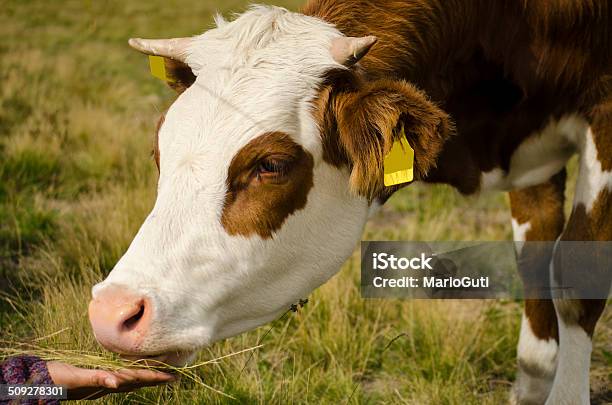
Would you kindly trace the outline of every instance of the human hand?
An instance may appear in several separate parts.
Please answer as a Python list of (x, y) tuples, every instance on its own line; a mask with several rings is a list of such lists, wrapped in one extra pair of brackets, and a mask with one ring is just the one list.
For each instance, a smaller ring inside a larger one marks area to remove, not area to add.
[(157, 385), (176, 381), (177, 377), (171, 374), (163, 372), (145, 369), (123, 369), (115, 371), (88, 369), (79, 368), (65, 363), (55, 361), (51, 361), (46, 364), (51, 378), (55, 384), (66, 386), (68, 393), (68, 399), (95, 399), (111, 393), (126, 392), (144, 387)]

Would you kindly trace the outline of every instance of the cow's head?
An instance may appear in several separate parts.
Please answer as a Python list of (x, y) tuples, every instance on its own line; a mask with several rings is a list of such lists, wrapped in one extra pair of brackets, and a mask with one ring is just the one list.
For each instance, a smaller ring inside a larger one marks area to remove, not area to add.
[(218, 19), (216, 28), (194, 38), (166, 40), (131, 40), (131, 45), (143, 52), (167, 57), (166, 68), (179, 95), (160, 123), (156, 155), (160, 173), (156, 203), (128, 249), (104, 282), (95, 285), (89, 315), (98, 341), (108, 349), (130, 356), (154, 358), (176, 364), (185, 362), (194, 351), (212, 342), (247, 331), (274, 319), (334, 275), (354, 249), (373, 205), (393, 190), (384, 188), (382, 162), (402, 126), (415, 150), (417, 179), (431, 168), (449, 131), (448, 117), (408, 83), (397, 80), (368, 80), (357, 63), (377, 41), (374, 37), (348, 38), (322, 20), (277, 8), (255, 7), (231, 23)]

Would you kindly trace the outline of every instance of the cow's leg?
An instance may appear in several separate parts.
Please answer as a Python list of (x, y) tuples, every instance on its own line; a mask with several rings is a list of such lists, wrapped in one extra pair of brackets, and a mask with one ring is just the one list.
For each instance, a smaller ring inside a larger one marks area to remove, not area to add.
[[(581, 250), (575, 249), (569, 255), (563, 254), (566, 245), (562, 241), (612, 241), (612, 103), (606, 107), (597, 109), (591, 118), (591, 125), (583, 139), (580, 138), (581, 160), (573, 210), (561, 238), (561, 243), (556, 246), (551, 266), (552, 286), (556, 287), (569, 285), (578, 290), (582, 298), (587, 290), (599, 289), (600, 293), (608, 294), (612, 278), (612, 270), (596, 265), (599, 255), (589, 254), (580, 254)], [(562, 289), (562, 298), (555, 298), (554, 302), (559, 323), (559, 337), (560, 347), (556, 374), (547, 404), (553, 405), (566, 404), (589, 404), (589, 372), (594, 328), (605, 306), (606, 299), (593, 300), (575, 299), (577, 295), (573, 291)], [(567, 268), (575, 269), (568, 275)], [(572, 283), (567, 283), (568, 277)]]
[(563, 204), (566, 174), (564, 170), (545, 183), (528, 188), (510, 192), (514, 237), (520, 274), (523, 280), (527, 298), (525, 304), (517, 352), (518, 368), (516, 380), (511, 396), (511, 402), (517, 404), (544, 404), (550, 391), (555, 373), (558, 342), (557, 320), (553, 303), (541, 290), (548, 291), (549, 282), (549, 268), (552, 255), (552, 243), (522, 243), (540, 241), (555, 241), (562, 232), (564, 224)]

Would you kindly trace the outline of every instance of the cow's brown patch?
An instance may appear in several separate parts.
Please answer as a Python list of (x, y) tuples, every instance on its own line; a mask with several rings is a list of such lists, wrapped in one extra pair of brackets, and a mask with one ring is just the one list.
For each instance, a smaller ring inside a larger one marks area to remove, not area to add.
[(526, 299), (524, 312), (529, 322), (533, 334), (539, 339), (544, 340), (554, 339), (559, 342), (557, 319), (554, 305), (552, 300), (548, 299)]
[(525, 234), (526, 241), (555, 241), (563, 230), (565, 219), (563, 207), (565, 199), (564, 195), (566, 179), (566, 170), (562, 171), (543, 184), (534, 186), (519, 190), (509, 192), (510, 198), (512, 217), (520, 224), (530, 222), (530, 230)]
[(573, 210), (562, 239), (568, 241), (612, 241), (612, 226), (610, 226), (610, 215), (612, 211), (612, 191), (607, 188), (603, 188), (599, 193), (591, 210), (588, 213), (584, 204), (578, 204)]
[[(313, 157), (286, 134), (281, 132), (270, 132), (257, 137), (241, 149), (233, 158), (228, 171), (227, 185), (228, 189), (222, 213), (222, 225), (229, 234), (247, 236), (256, 234), (264, 238), (271, 238), (274, 232), (280, 229), (287, 217), (296, 211), (305, 207), (309, 191), (313, 185)], [(271, 168), (278, 171), (272, 173), (265, 168)]]
[[(512, 216), (519, 224), (530, 223), (530, 228), (525, 237), (526, 242), (555, 241), (563, 230), (565, 219), (563, 207), (565, 198), (564, 194), (566, 179), (566, 173), (564, 169), (545, 183), (523, 189), (510, 192), (510, 199)], [(518, 267), (524, 286), (526, 295), (532, 297), (538, 296), (544, 298), (542, 289), (546, 290), (550, 284), (549, 270), (553, 252), (552, 243), (528, 243), (523, 246), (518, 263)], [(535, 336), (541, 340), (554, 339), (558, 341), (558, 331), (557, 320), (554, 305), (552, 299), (525, 299), (525, 315)]]
[[(597, 159), (601, 164), (604, 171), (612, 171), (612, 100), (597, 107), (593, 110), (592, 115), (591, 126), (593, 134), (595, 146), (597, 151)], [(610, 91), (612, 94), (612, 85)]]

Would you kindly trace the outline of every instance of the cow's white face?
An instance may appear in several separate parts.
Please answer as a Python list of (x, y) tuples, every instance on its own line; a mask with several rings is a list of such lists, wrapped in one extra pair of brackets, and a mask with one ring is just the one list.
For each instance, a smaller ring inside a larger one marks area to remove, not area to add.
[[(194, 350), (272, 321), (331, 277), (351, 253), (359, 239), (370, 208), (367, 198), (358, 195), (352, 180), (366, 176), (359, 163), (350, 161), (350, 146), (345, 147), (346, 164), (332, 163), (322, 133), (323, 111), (316, 106), (331, 93), (324, 82), (329, 71), (347, 70), (331, 54), (333, 40), (342, 36), (335, 28), (320, 20), (280, 9), (256, 7), (231, 23), (218, 22), (219, 27), (191, 40), (183, 59), (196, 78), (168, 110), (157, 134), (160, 172), (156, 204), (130, 246), (107, 278), (93, 288), (90, 316), (98, 341), (111, 350), (138, 357), (149, 356), (176, 364), (184, 362)], [(345, 102), (354, 106), (363, 95)], [(372, 197), (369, 184), (363, 194)]]

